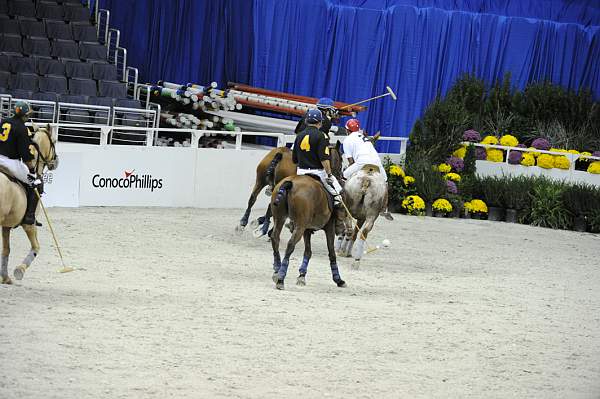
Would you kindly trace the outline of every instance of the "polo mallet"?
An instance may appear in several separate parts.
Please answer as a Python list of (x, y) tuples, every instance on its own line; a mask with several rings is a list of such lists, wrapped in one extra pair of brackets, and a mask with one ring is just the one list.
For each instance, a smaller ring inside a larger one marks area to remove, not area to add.
[(377, 250), (379, 248), (377, 247), (370, 247), (366, 238), (365, 238), (361, 228), (358, 227), (358, 223), (357, 219), (354, 218), (349, 209), (346, 205), (344, 201), (341, 201), (341, 202), (345, 209), (348, 214), (352, 220), (353, 225), (353, 229), (357, 227), (361, 238), (363, 239), (367, 247), (367, 249), (366, 253), (368, 254), (373, 252)]
[(395, 102), (397, 100), (397, 96), (389, 86), (386, 86), (387, 92), (384, 94), (380, 95), (370, 98), (351, 104), (338, 108), (341, 110), (347, 108), (367, 102), (390, 95)]
[(39, 194), (36, 187), (34, 191), (39, 200), (41, 206), (47, 222), (55, 244), (58, 253), (60, 258), (62, 267), (59, 271), (59, 273), (65, 273), (74, 271), (74, 268), (65, 265), (61, 250), (59, 245), (54, 231), (45, 207)]

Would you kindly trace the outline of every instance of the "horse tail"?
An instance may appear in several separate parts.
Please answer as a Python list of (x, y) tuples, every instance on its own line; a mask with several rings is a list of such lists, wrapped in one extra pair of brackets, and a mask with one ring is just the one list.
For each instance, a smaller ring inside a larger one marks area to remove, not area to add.
[(280, 187), (275, 197), (275, 199), (273, 203), (274, 206), (278, 206), (282, 200), (286, 199), (287, 197), (287, 192), (292, 188), (293, 184), (292, 182), (288, 180), (283, 183)]
[(267, 167), (266, 176), (267, 182), (272, 186), (276, 185), (275, 184), (274, 178), (275, 172), (275, 170), (278, 164), (281, 160), (283, 156), (284, 155), (280, 152), (279, 152), (275, 154), (275, 155), (268, 168)]
[(365, 195), (371, 183), (369, 178), (364, 178), (362, 182), (361, 191), (364, 197), (364, 193)]

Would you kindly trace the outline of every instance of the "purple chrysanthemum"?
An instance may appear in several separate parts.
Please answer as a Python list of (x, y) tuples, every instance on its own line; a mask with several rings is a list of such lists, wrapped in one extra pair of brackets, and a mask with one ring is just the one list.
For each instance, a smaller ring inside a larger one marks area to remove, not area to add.
[(447, 180), (446, 183), (448, 193), (452, 194), (456, 194), (458, 193), (458, 189), (456, 183), (450, 180)]
[(518, 144), (517, 147), (520, 148), (527, 148), (527, 147), (526, 145), (521, 143), (522, 144)]
[(481, 140), (481, 135), (476, 131), (472, 129), (468, 130), (463, 133), (463, 139), (464, 141), (475, 142), (480, 142)]
[(592, 154), (592, 156), (596, 157), (600, 157), (600, 151), (594, 151)]
[(550, 149), (550, 144), (547, 139), (541, 138), (536, 138), (532, 143), (532, 147), (533, 147), (540, 150), (544, 150), (546, 151)]
[(509, 164), (518, 165), (520, 164), (523, 156), (521, 151), (510, 151), (508, 158), (508, 162)]
[(484, 148), (480, 147), (477, 147), (475, 152), (476, 158), (476, 160), (486, 160), (487, 156), (487, 154)]
[(457, 172), (459, 173), (463, 171), (464, 167), (464, 163), (463, 159), (454, 156), (450, 156), (447, 160), (446, 163), (450, 165), (452, 169), (452, 171)]

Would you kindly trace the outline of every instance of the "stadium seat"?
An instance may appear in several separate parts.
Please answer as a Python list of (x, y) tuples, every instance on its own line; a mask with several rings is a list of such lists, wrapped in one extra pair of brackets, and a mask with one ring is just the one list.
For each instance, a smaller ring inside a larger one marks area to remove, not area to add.
[(67, 3), (63, 5), (64, 9), (64, 20), (74, 22), (79, 22), (90, 21), (90, 9), (84, 6), (80, 3)]
[(20, 57), (15, 55), (15, 56), (10, 57), (10, 71), (13, 73), (17, 73), (22, 72), (27, 73), (31, 73), (36, 74), (36, 68), (35, 59), (30, 57)]
[(8, 55), (4, 55), (0, 54), (0, 71), (9, 71), (10, 58)]
[(62, 61), (49, 58), (37, 57), (37, 73), (41, 75), (52, 75), (65, 76), (65, 67)]
[(78, 41), (93, 42), (98, 42), (97, 27), (89, 24), (90, 23), (72, 23), (72, 28), (73, 38)]
[(21, 37), (20, 35), (0, 35), (0, 52), (7, 53), (15, 54), (19, 54), (23, 53), (23, 49)]
[(8, 5), (7, 0), (0, 0), (0, 13), (3, 14), (7, 14), (8, 12)]
[(35, 5), (32, 1), (26, 0), (13, 0), (8, 3), (9, 8), (8, 14), (14, 16), (18, 16), (29, 17), (36, 18), (36, 10)]
[(10, 78), (11, 76), (10, 72), (6, 71), (0, 71), (0, 87), (7, 88), (11, 87), (10, 86)]
[(89, 63), (73, 61), (67, 61), (65, 65), (66, 67), (66, 76), (70, 78), (77, 78), (92, 79), (93, 64)]
[(60, 3), (64, 4), (69, 3), (82, 4), (82, 1), (80, 0), (57, 0), (58, 3)]
[(16, 75), (12, 75), (10, 85), (11, 89), (17, 89), (35, 92), (39, 91), (39, 87), (38, 76), (37, 74), (25, 73), (17, 73)]
[(55, 40), (52, 44), (52, 56), (54, 57), (70, 59), (78, 60), (80, 58), (79, 53), (79, 47), (75, 41), (61, 40)]
[(80, 42), (80, 53), (82, 59), (90, 60), (94, 60), (107, 61), (107, 51), (108, 51), (107, 47), (101, 44), (96, 43), (84, 42)]
[(59, 94), (65, 94), (68, 92), (67, 79), (63, 76), (55, 76), (50, 75), (46, 76), (39, 77), (39, 90), (42, 92), (53, 92)]
[(49, 40), (44, 38), (23, 38), (23, 53), (30, 55), (47, 56), (51, 56), (51, 46)]
[(125, 83), (113, 81), (99, 81), (99, 95), (102, 97), (125, 98), (127, 97), (127, 88)]
[(39, 92), (37, 93), (33, 93), (32, 99), (34, 100), (43, 101), (47, 101), (58, 102), (58, 97), (59, 97), (57, 93), (49, 92)]
[(41, 19), (47, 19), (63, 21), (64, 19), (64, 14), (63, 7), (57, 3), (47, 2), (42, 1), (38, 3), (37, 12), (37, 17)]
[(72, 30), (70, 24), (67, 24), (63, 21), (45, 20), (48, 37), (52, 39), (73, 40), (74, 39)]
[(113, 64), (93, 63), (93, 78), (97, 80), (101, 80), (116, 81), (117, 79), (117, 67)]
[(116, 108), (117, 107), (130, 108), (137, 109), (142, 109), (141, 103), (139, 100), (127, 99), (117, 99), (115, 103)]
[(69, 94), (73, 95), (96, 96), (97, 94), (96, 82), (94, 80), (75, 78), (71, 78), (69, 81)]
[(21, 36), (38, 37), (42, 37), (46, 38), (47, 36), (44, 23), (36, 20), (22, 19), (20, 23)]
[(3, 19), (0, 24), (0, 34), (15, 35), (21, 35), (18, 21), (13, 19)]
[(63, 103), (82, 104), (87, 104), (87, 100), (86, 96), (80, 95), (70, 95), (67, 94), (63, 95), (59, 95), (59, 102)]
[(11, 89), (10, 92), (14, 99), (31, 99), (33, 94), (31, 91), (16, 89)]
[(89, 104), (92, 105), (102, 106), (113, 107), (114, 103), (114, 99), (110, 97), (90, 97), (89, 100)]

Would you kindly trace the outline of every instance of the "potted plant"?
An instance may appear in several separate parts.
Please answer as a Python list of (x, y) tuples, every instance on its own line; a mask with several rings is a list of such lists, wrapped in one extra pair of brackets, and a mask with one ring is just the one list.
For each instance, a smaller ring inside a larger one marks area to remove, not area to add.
[(402, 201), (402, 207), (406, 210), (409, 215), (423, 215), (425, 208), (425, 202), (420, 196), (416, 195), (411, 195), (407, 197)]
[(566, 186), (563, 182), (555, 181), (542, 177), (535, 180), (533, 185), (531, 207), (528, 217), (530, 222), (533, 226), (546, 227), (557, 229), (568, 229), (572, 222), (572, 217), (570, 212), (564, 205), (562, 196)]
[(504, 204), (506, 208), (506, 213), (505, 222), (516, 223), (520, 212), (528, 207), (530, 201), (529, 192), (529, 188), (532, 182), (531, 178), (523, 176), (516, 177), (511, 177), (504, 180), (504, 190), (503, 194)]
[(438, 169), (433, 166), (426, 154), (421, 157), (412, 157), (410, 163), (407, 163), (406, 170), (407, 174), (411, 175), (415, 179), (414, 184), (415, 191), (419, 194), (426, 204), (425, 208), (427, 216), (432, 216), (432, 202), (436, 199), (444, 196), (446, 192), (447, 188), (445, 181)]
[(432, 205), (433, 210), (435, 218), (436, 217), (446, 217), (451, 211), (452, 213), (452, 206), (448, 200), (443, 198), (442, 198), (435, 200)]
[(579, 183), (574, 185), (566, 186), (562, 194), (562, 200), (566, 209), (573, 215), (573, 230), (581, 232), (587, 231), (587, 221), (588, 215), (592, 214), (594, 210), (600, 208), (600, 201), (597, 194), (597, 189), (593, 186), (587, 184)]
[(500, 221), (504, 220), (504, 201), (503, 197), (504, 183), (502, 179), (497, 177), (486, 177), (481, 179), (481, 185), (483, 192), (483, 198), (489, 209), (488, 220), (495, 221)]
[(464, 204), (465, 208), (471, 216), (472, 218), (477, 219), (485, 219), (488, 212), (488, 208), (485, 202), (479, 199), (474, 199)]

